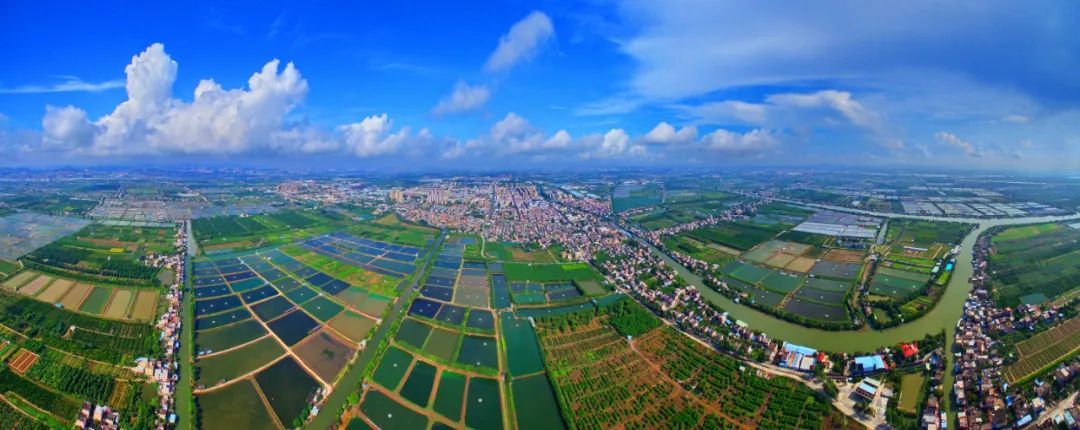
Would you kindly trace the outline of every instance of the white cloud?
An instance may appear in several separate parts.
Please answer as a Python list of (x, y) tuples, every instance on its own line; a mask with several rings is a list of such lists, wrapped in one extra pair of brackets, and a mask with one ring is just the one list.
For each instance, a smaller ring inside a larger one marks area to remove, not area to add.
[(535, 55), (541, 44), (551, 38), (554, 33), (554, 27), (549, 17), (542, 12), (534, 11), (512, 26), (508, 33), (501, 36), (497, 46), (485, 63), (484, 69), (489, 72), (496, 72), (508, 70), (521, 61), (530, 58)]
[[(291, 62), (282, 69), (278, 60), (268, 62), (248, 79), (248, 88), (226, 90), (212, 80), (201, 80), (194, 92), (194, 98), (190, 103), (172, 98), (172, 88), (176, 79), (178, 66), (166, 52), (163, 45), (156, 43), (134, 57), (125, 69), (128, 99), (117, 106), (113, 112), (93, 122), (68, 110), (47, 112), (43, 127), (47, 141), (75, 146), (90, 154), (239, 153), (262, 147), (284, 150), (308, 151), (329, 146), (323, 138), (310, 132), (290, 130), (286, 127), (285, 116), (303, 100), (308, 90), (307, 83)], [(77, 119), (83, 120), (78, 126), (71, 123)], [(92, 136), (87, 137), (88, 130), (92, 130)]]
[(701, 137), (701, 143), (704, 148), (717, 152), (738, 155), (757, 154), (769, 149), (779, 143), (779, 139), (767, 130), (755, 129), (742, 134), (724, 129), (717, 129)]
[(462, 81), (456, 83), (452, 93), (440, 100), (433, 110), (433, 114), (442, 115), (458, 113), (470, 111), (477, 109), (484, 105), (489, 99), (491, 94), (486, 85), (479, 85), (471, 86)]
[(661, 122), (641, 138), (645, 143), (660, 144), (680, 144), (692, 142), (696, 139), (698, 134), (695, 126), (684, 126), (677, 131), (674, 127), (666, 122)]
[(358, 123), (344, 125), (339, 128), (344, 134), (346, 147), (355, 155), (364, 158), (385, 155), (397, 152), (399, 147), (408, 135), (408, 129), (402, 129), (392, 134), (392, 122), (386, 113), (381, 115), (370, 116)]
[(1015, 114), (1011, 114), (1006, 116), (1002, 118), (1003, 121), (1011, 123), (1025, 123), (1029, 122), (1029, 118), (1027, 116)]
[(91, 144), (95, 133), (95, 127), (89, 123), (86, 112), (73, 106), (60, 107), (46, 106), (46, 113), (42, 121), (43, 131), (43, 145), (48, 149), (67, 149)]
[(854, 100), (849, 92), (832, 90), (823, 90), (814, 93), (804, 94), (787, 93), (783, 94), (774, 94), (767, 97), (767, 101), (775, 105), (800, 108), (829, 108), (839, 113), (854, 125), (861, 127), (875, 129), (881, 126), (880, 115), (863, 107), (858, 101)]
[(571, 135), (566, 130), (560, 130), (545, 141), (544, 146), (546, 148), (555, 149), (568, 148), (573, 142)]
[(977, 158), (982, 156), (982, 151), (971, 143), (960, 138), (954, 134), (949, 132), (939, 132), (935, 134), (935, 138), (944, 143), (961, 150), (965, 156), (970, 157)]
[(94, 93), (114, 89), (121, 88), (125, 85), (123, 80), (111, 80), (97, 83), (84, 81), (78, 77), (70, 76), (66, 76), (62, 82), (46, 85), (27, 85), (11, 88), (0, 88), (0, 94), (23, 94), (46, 93), (79, 92), (90, 92)]

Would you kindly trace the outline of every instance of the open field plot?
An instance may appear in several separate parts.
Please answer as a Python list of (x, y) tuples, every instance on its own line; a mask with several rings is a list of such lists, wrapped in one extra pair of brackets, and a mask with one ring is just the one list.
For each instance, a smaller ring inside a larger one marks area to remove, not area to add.
[(201, 428), (208, 430), (222, 430), (279, 428), (271, 414), (267, 409), (254, 383), (249, 378), (220, 389), (197, 395)]
[[(153, 327), (147, 324), (139, 324), (98, 318), (88, 315), (63, 309), (0, 289), (0, 324), (18, 332), (33, 334), (46, 345), (81, 356), (109, 363), (126, 363), (134, 358), (151, 354), (158, 346), (158, 338)], [(69, 331), (42, 330), (43, 327), (68, 327)]]
[(935, 244), (944, 244), (948, 245), (960, 243), (964, 235), (972, 226), (968, 224), (949, 222), (938, 222), (910, 219), (897, 218), (889, 220), (886, 235), (887, 242), (902, 246), (922, 248), (929, 248)]
[(639, 207), (657, 205), (663, 202), (664, 194), (663, 184), (657, 183), (646, 183), (642, 184), (634, 183), (624, 183), (616, 186), (612, 193), (612, 210), (616, 213)]
[(340, 314), (329, 322), (329, 326), (354, 342), (358, 343), (367, 338), (369, 334), (377, 325), (376, 321), (372, 319), (351, 311), (347, 311)]
[(1021, 303), (1024, 297), (1029, 304), (1038, 300), (1053, 300), (1080, 285), (1080, 230), (1064, 227), (1057, 224), (1045, 224), (1037, 226), (1014, 227), (1003, 231), (992, 238), (994, 250), (990, 258), (991, 287), (1000, 306), (1015, 306)]
[(733, 204), (739, 201), (738, 197), (720, 192), (706, 192), (704, 193), (696, 193), (673, 199), (669, 198), (663, 205), (652, 211), (633, 216), (631, 220), (647, 230), (658, 230), (695, 221), (706, 219), (710, 216), (715, 216), (719, 215)]
[(1075, 317), (1035, 336), (1017, 344), (1016, 348), (1020, 357), (1018, 361), (1006, 367), (1004, 372), (1007, 382), (1014, 383), (1035, 376), (1060, 362), (1076, 355), (1080, 350), (1080, 318)]
[[(753, 428), (783, 421), (801, 428), (817, 428), (828, 411), (827, 405), (817, 402), (808, 402), (813, 396), (798, 384), (781, 378), (766, 380), (738, 370), (739, 362), (716, 354), (671, 330), (654, 328), (634, 340), (636, 348), (631, 349), (626, 340), (598, 318), (587, 324), (560, 331), (542, 322), (539, 326), (540, 341), (559, 396), (569, 409), (564, 411), (573, 426), (580, 428), (645, 427), (670, 425), (678, 421), (689, 427), (728, 427)], [(692, 392), (675, 381), (684, 381), (695, 386)], [(718, 404), (726, 405), (722, 411)]]
[(319, 211), (309, 211), (287, 210), (271, 214), (264, 214), (252, 216), (217, 216), (194, 219), (192, 225), (195, 236), (199, 241), (200, 247), (217, 245), (235, 241), (251, 240), (257, 241), (265, 237), (277, 235), (286, 235), (292, 232), (316, 228), (332, 222), (336, 217), (327, 212)]
[(438, 235), (438, 229), (401, 222), (394, 214), (388, 214), (372, 222), (349, 225), (348, 233), (356, 236), (384, 242), (393, 243), (416, 247), (424, 247)]
[(79, 231), (55, 241), (24, 256), (23, 261), (26, 266), (49, 273), (90, 282), (100, 282), (128, 286), (155, 287), (161, 285), (158, 275), (161, 269), (144, 264), (141, 258), (154, 254), (175, 254), (174, 240), (175, 228), (153, 228), (108, 226), (100, 224), (90, 224)]
[(68, 235), (86, 226), (90, 222), (82, 219), (38, 214), (27, 212), (22, 212), (0, 217), (0, 260), (13, 261), (64, 236)]
[(10, 286), (21, 284), (17, 291), (34, 299), (52, 305), (58, 305), (67, 310), (113, 319), (148, 322), (153, 319), (156, 313), (156, 306), (159, 293), (156, 289), (141, 289), (95, 286), (82, 282), (60, 278), (28, 270), (7, 281)]
[(741, 256), (745, 259), (791, 272), (804, 273), (808, 272), (815, 263), (814, 259), (806, 256), (813, 247), (808, 245), (778, 240), (772, 240), (759, 245)]
[(769, 240), (785, 229), (782, 224), (764, 225), (746, 221), (724, 221), (714, 225), (687, 231), (678, 235), (684, 235), (705, 244), (715, 243), (741, 251), (747, 250), (758, 244)]
[(920, 292), (925, 285), (925, 282), (912, 281), (907, 279), (899, 278), (881, 274), (876, 274), (870, 288), (870, 292), (874, 294), (886, 296), (901, 300), (906, 299)]
[(509, 281), (536, 282), (578, 281), (597, 280), (603, 279), (588, 263), (535, 264), (520, 263), (503, 263), (503, 272)]
[(662, 239), (665, 246), (672, 250), (684, 253), (696, 259), (712, 263), (721, 264), (729, 262), (739, 255), (740, 251), (717, 243), (707, 242), (703, 242), (680, 233), (679, 235), (665, 236)]
[(926, 381), (926, 377), (921, 373), (909, 373), (902, 376), (900, 386), (900, 398), (897, 407), (902, 411), (909, 413), (918, 413), (916, 409), (920, 402), (923, 395), (923, 387)]
[(556, 257), (547, 249), (534, 246), (505, 242), (490, 241), (485, 243), (484, 248), (484, 253), (499, 261), (511, 261), (533, 263), (557, 263)]
[(18, 271), (20, 267), (17, 263), (1, 259), (0, 260), (0, 278), (2, 278), (13, 274)]

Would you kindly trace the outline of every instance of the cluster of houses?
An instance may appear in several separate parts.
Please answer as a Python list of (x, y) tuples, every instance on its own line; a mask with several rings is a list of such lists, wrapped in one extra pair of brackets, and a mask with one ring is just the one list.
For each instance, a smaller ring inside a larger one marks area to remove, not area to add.
[(999, 338), (1020, 331), (1029, 331), (1039, 324), (1051, 324), (1060, 317), (1056, 310), (1030, 305), (1023, 305), (1017, 309), (997, 307), (988, 287), (987, 257), (991, 247), (988, 236), (979, 239), (974, 251), (974, 287), (967, 300), (955, 334), (955, 382), (953, 387), (954, 399), (957, 406), (957, 427), (962, 430), (971, 429), (993, 429), (1013, 427), (1065, 428), (1080, 429), (1077, 419), (1080, 415), (1075, 404), (1076, 383), (1076, 375), (1080, 373), (1080, 361), (1074, 359), (1058, 366), (1056, 370), (1021, 387), (1010, 385), (1003, 376), (1007, 358), (1002, 356)]
[(84, 402), (80, 410), (75, 423), (75, 428), (87, 430), (120, 430), (120, 417), (118, 413), (111, 410), (108, 406), (102, 405), (96, 405), (90, 402)]
[(172, 257), (168, 265), (177, 274), (165, 297), (167, 308), (157, 321), (157, 328), (161, 331), (162, 357), (138, 360), (137, 370), (145, 374), (157, 384), (159, 397), (158, 424), (159, 429), (172, 428), (176, 423), (177, 417), (175, 411), (175, 390), (179, 377), (179, 365), (178, 358), (180, 342), (182, 296), (185, 279), (185, 260), (187, 240), (187, 230), (179, 227), (177, 237), (177, 248), (181, 251)]

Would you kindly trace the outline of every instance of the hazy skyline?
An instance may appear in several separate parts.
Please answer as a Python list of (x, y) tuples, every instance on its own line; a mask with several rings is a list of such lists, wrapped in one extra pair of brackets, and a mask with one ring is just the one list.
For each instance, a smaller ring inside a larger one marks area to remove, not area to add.
[(920, 1), (893, 5), (847, 2), (812, 5), (792, 2), (747, 8), (735, 3), (705, 1), (555, 2), (503, 4), (384, 3), (330, 7), (257, 3), (166, 5), (136, 10), (124, 4), (8, 3), (0, 6), (0, 46), (6, 57), (0, 76), (0, 166), (155, 164), (198, 162), (376, 168), (496, 168), (825, 164), (1080, 170), (1080, 82), (1073, 76), (1080, 65), (1080, 35), (1071, 28), (1080, 16), (1080, 6), (1072, 2), (934, 4)]

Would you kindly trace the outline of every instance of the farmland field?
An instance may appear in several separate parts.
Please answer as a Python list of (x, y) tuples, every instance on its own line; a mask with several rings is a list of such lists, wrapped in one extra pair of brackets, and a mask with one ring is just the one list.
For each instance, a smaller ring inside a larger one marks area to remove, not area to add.
[(1053, 300), (1075, 288), (1080, 282), (1080, 230), (1064, 227), (1057, 224), (1043, 224), (1034, 226), (1024, 226), (1007, 229), (991, 237), (994, 251), (990, 256), (991, 288), (1000, 306), (1016, 306), (1023, 302), (1037, 304), (1047, 300)]
[(771, 239), (785, 229), (782, 224), (764, 225), (743, 221), (724, 221), (715, 225), (679, 233), (703, 243), (715, 243), (741, 251), (747, 250), (758, 244)]
[(506, 278), (511, 281), (542, 282), (569, 281), (580, 281), (599, 280), (600, 276), (592, 267), (585, 263), (540, 264), (518, 263), (503, 263), (503, 268)]
[(1028, 379), (1040, 373), (1056, 363), (1074, 356), (1080, 351), (1080, 317), (1075, 317), (1018, 344), (1016, 349), (1021, 358), (1016, 362), (1004, 368), (1005, 379), (1011, 383)]
[[(739, 371), (737, 361), (714, 353), (667, 328), (655, 328), (634, 339), (636, 349), (631, 349), (625, 340), (598, 317), (587, 324), (578, 324), (570, 330), (559, 330), (542, 320), (539, 325), (540, 341), (555, 382), (555, 389), (569, 408), (564, 411), (573, 426), (607, 428), (664, 425), (668, 426), (707, 427), (729, 426), (746, 428), (775, 425), (783, 421), (800, 428), (818, 428), (829, 411), (829, 405), (815, 401), (807, 389), (783, 378), (761, 379), (748, 372)], [(672, 381), (683, 381), (694, 386), (692, 390)], [(659, 366), (661, 373), (654, 370), (653, 365)], [(768, 412), (761, 414), (762, 407)]]

